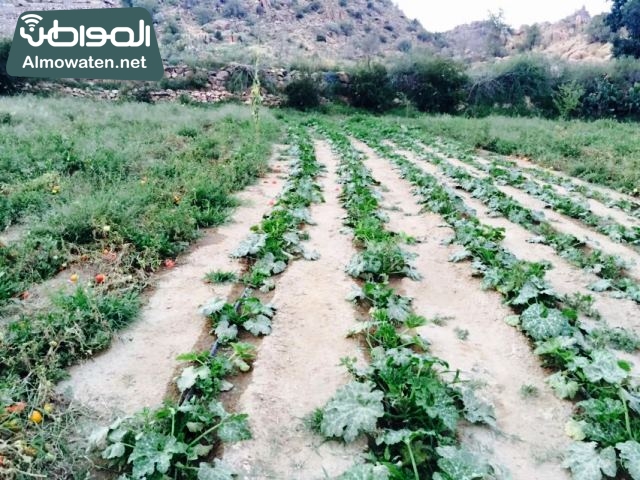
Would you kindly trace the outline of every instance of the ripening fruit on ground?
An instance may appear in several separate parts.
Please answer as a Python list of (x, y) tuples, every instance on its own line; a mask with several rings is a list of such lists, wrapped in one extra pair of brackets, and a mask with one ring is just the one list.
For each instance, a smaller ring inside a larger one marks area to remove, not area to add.
[(29, 420), (36, 424), (40, 424), (43, 420), (43, 416), (42, 415), (38, 410), (33, 410), (35, 411), (32, 411), (29, 417)]
[(164, 262), (165, 267), (170, 269), (175, 267), (176, 263), (174, 260), (170, 259), (166, 259)]
[(73, 283), (77, 283), (79, 279), (79, 278), (78, 274), (72, 274), (70, 277), (70, 281)]
[(97, 284), (101, 284), (105, 282), (106, 276), (103, 274), (97, 274), (95, 277), (95, 281)]
[(12, 405), (6, 407), (5, 409), (7, 413), (20, 413), (25, 410), (25, 409), (27, 405), (25, 402), (17, 402)]

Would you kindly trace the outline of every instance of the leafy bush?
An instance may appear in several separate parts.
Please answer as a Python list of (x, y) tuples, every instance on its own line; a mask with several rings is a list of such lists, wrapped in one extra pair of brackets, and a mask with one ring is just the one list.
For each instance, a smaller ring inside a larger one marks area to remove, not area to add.
[(214, 9), (210, 6), (201, 5), (192, 10), (195, 18), (199, 25), (204, 25), (210, 23), (215, 17)]
[(484, 115), (497, 112), (510, 115), (537, 115), (541, 114), (551, 116), (556, 112), (553, 102), (555, 81), (548, 61), (537, 57), (525, 56), (505, 62), (494, 67), (492, 71), (486, 72), (475, 79), (469, 90), (469, 112), (478, 115)]
[(319, 87), (316, 81), (310, 76), (305, 76), (289, 83), (285, 89), (285, 93), (287, 96), (287, 105), (300, 110), (306, 110), (318, 107), (320, 103)]
[(226, 18), (245, 18), (248, 14), (246, 7), (238, 0), (229, 0), (225, 5), (222, 11), (223, 16)]
[(353, 73), (351, 77), (351, 83), (348, 94), (352, 105), (356, 107), (378, 112), (382, 112), (391, 108), (395, 94), (386, 68), (381, 65), (373, 65), (372, 67), (361, 69)]
[(447, 59), (435, 58), (426, 60), (420, 60), (397, 68), (392, 75), (394, 85), (398, 91), (406, 95), (416, 106), (420, 110), (426, 112), (453, 113), (458, 111), (463, 100), (468, 79), (463, 66)]

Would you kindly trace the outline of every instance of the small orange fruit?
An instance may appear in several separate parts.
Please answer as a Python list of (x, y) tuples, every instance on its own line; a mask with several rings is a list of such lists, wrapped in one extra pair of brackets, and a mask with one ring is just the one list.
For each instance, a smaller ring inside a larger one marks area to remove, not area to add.
[(75, 273), (70, 276), (70, 281), (73, 283), (77, 283), (79, 279), (79, 278), (78, 274), (75, 274)]
[(97, 284), (101, 284), (105, 282), (106, 276), (103, 274), (97, 274), (95, 277), (95, 281)]
[(43, 420), (43, 417), (41, 413), (37, 410), (33, 410), (29, 416), (29, 420), (36, 424), (40, 424)]

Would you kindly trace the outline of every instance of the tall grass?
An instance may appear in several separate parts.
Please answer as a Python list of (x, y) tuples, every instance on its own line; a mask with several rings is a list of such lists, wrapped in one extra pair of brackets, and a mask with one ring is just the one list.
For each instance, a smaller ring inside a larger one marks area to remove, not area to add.
[(538, 118), (525, 118), (494, 116), (478, 119), (449, 116), (427, 116), (414, 119), (403, 119), (387, 120), (415, 126), (417, 135), (452, 137), (471, 147), (480, 148), (501, 154), (524, 156), (543, 166), (551, 167), (582, 179), (633, 194), (640, 186), (640, 138), (637, 124), (620, 122), (613, 120), (600, 120), (595, 122), (550, 120)]

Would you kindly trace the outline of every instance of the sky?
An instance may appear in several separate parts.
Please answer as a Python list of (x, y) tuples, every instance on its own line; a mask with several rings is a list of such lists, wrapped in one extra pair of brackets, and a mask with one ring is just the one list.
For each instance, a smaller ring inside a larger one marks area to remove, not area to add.
[(418, 18), (427, 30), (436, 32), (449, 30), (458, 25), (488, 18), (488, 11), (497, 12), (502, 8), (507, 23), (514, 27), (539, 22), (560, 20), (584, 6), (593, 16), (611, 9), (611, 3), (606, 0), (537, 0), (533, 1), (521, 0), (394, 0), (409, 18)]

